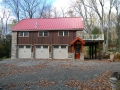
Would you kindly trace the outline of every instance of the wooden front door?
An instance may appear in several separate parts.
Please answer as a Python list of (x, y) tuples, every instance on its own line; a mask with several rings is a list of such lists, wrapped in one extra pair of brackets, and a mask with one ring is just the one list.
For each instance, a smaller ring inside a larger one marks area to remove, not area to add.
[(75, 51), (75, 59), (80, 59), (80, 44), (76, 44), (74, 45)]

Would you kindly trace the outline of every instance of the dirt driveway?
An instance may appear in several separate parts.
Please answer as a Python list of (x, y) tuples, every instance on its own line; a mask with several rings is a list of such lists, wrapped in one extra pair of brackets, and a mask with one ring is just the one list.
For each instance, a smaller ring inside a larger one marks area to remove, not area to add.
[(0, 61), (0, 90), (111, 90), (111, 87), (108, 81), (111, 74), (111, 73), (116, 71), (119, 72), (120, 70), (120, 62), (111, 62), (95, 60), (81, 61), (62, 60), (41, 60), (23, 59), (17, 59), (15, 60), (6, 60)]

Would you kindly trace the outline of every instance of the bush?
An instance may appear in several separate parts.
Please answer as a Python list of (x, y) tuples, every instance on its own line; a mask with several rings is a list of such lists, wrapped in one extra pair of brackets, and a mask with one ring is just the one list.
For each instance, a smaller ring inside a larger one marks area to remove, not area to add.
[(7, 56), (4, 56), (3, 59), (7, 59)]
[(115, 54), (115, 59), (120, 59), (120, 53), (116, 53), (118, 54)]
[(110, 59), (110, 55), (106, 54), (108, 55), (104, 55), (103, 58), (106, 59)]
[(107, 52), (103, 54), (103, 58), (106, 59), (110, 59), (110, 52)]

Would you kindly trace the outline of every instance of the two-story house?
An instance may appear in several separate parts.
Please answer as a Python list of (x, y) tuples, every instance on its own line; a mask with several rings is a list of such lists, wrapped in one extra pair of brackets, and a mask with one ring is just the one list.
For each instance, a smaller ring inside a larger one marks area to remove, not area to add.
[[(28, 58), (45, 59), (49, 58), (56, 59), (67, 59), (72, 57), (80, 59), (80, 53), (84, 53), (84, 49), (83, 45), (86, 43), (81, 39), (77, 37), (76, 39), (76, 32), (78, 31), (82, 31), (84, 28), (82, 21), (83, 20), (79, 17), (74, 17), (76, 18), (42, 18), (24, 19), (22, 20), (16, 25), (12, 28), (12, 47), (11, 58)], [(71, 54), (74, 53), (74, 55)]]

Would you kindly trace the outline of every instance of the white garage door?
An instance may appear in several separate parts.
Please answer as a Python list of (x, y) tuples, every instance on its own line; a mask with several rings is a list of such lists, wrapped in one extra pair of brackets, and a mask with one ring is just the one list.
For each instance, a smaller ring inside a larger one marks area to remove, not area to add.
[(59, 46), (55, 45), (54, 47), (53, 45), (53, 58), (56, 59), (67, 59), (68, 57), (68, 46), (64, 45)]
[(49, 47), (50, 46), (46, 45), (41, 46), (43, 45), (38, 45), (36, 46), (35, 47), (35, 58), (41, 58), (45, 59), (49, 58)]
[(18, 58), (31, 58), (31, 46), (29, 45), (23, 46), (25, 45), (20, 45), (22, 46), (18, 46)]

